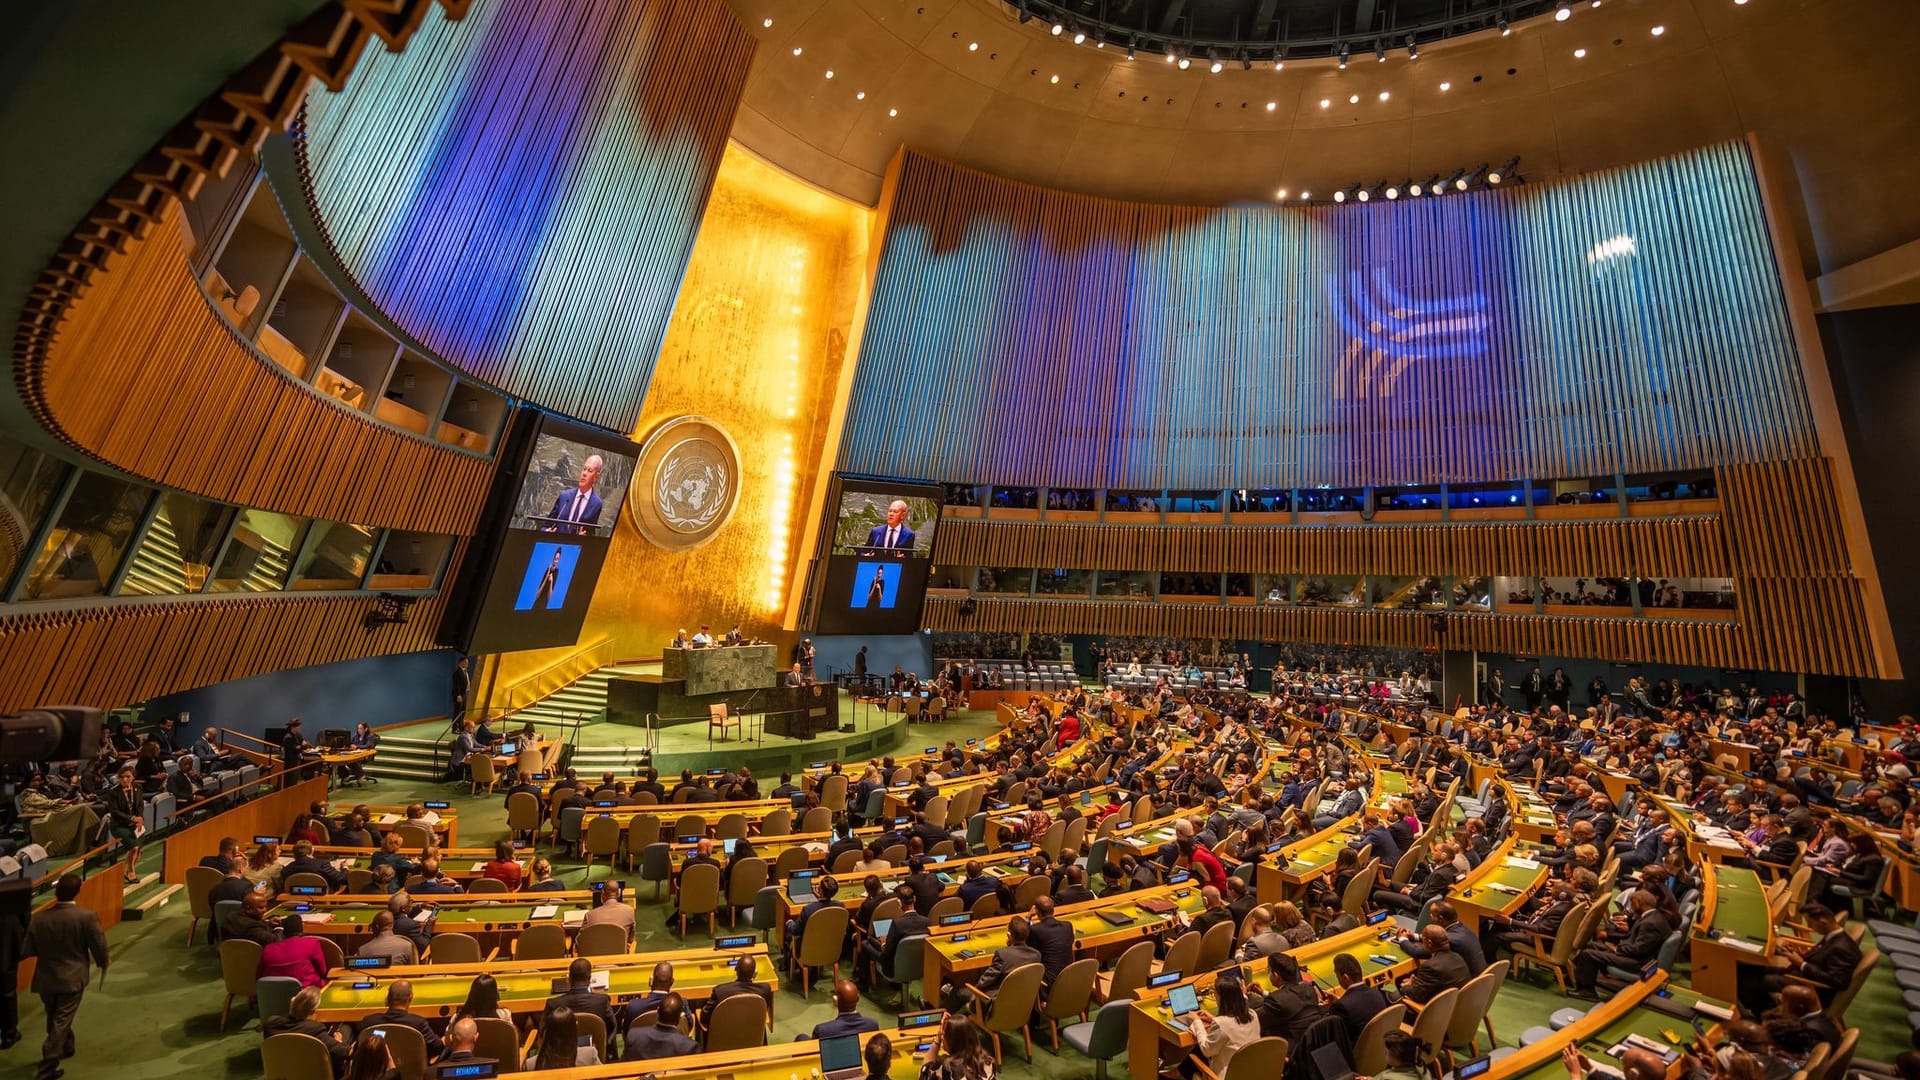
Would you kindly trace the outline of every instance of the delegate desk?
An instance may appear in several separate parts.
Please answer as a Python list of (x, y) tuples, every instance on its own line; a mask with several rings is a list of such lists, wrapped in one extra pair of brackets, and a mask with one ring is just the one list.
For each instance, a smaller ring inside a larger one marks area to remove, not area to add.
[(1722, 863), (1703, 867), (1701, 900), (1691, 938), (1690, 983), (1697, 992), (1715, 1000), (1732, 1001), (1738, 998), (1740, 965), (1767, 965), (1776, 952), (1772, 914), (1762, 882), (1755, 871)]
[[(1262, 862), (1256, 868), (1255, 891), (1259, 903), (1272, 904), (1299, 894), (1307, 885), (1331, 873), (1336, 865), (1340, 850), (1350, 846), (1352, 838), (1358, 835), (1361, 815), (1354, 815), (1282, 848), (1285, 864), (1277, 866)], [(1378, 768), (1373, 775), (1373, 788), (1367, 809), (1384, 811), (1389, 801), (1407, 791), (1406, 775)], [(1382, 867), (1390, 875), (1391, 867)]]
[(1558, 828), (1558, 822), (1549, 804), (1544, 801), (1532, 785), (1509, 781), (1509, 787), (1517, 801), (1517, 809), (1512, 818), (1514, 834), (1524, 842), (1545, 845), (1551, 843)]
[[(457, 881), (468, 882), (484, 877), (484, 866), (494, 858), (493, 848), (472, 848), (464, 849), (448, 848), (437, 851), (441, 861), (440, 868), (443, 876)], [(314, 847), (316, 856), (330, 861), (343, 870), (370, 870), (374, 851), (369, 848), (327, 845)], [(524, 876), (534, 856), (530, 850), (520, 849), (517, 860)]]
[[(957, 895), (960, 884), (965, 881), (965, 868), (968, 862), (980, 862), (984, 874), (1005, 883), (1009, 888), (1016, 888), (1029, 877), (1025, 869), (1026, 862), (1036, 851), (1030, 850), (952, 858), (937, 864), (930, 861), (928, 867), (942, 886), (941, 898)], [(850, 912), (860, 907), (865, 900), (864, 881), (869, 875), (878, 878), (883, 886), (882, 897), (891, 896), (893, 888), (908, 875), (906, 866), (895, 866), (887, 870), (834, 876), (840, 887), (836, 897)], [(792, 879), (782, 885), (778, 904), (782, 927), (786, 920), (796, 917), (805, 905), (811, 902), (811, 893), (803, 893), (804, 899), (796, 901), (789, 888)]]
[[(1398, 946), (1381, 937), (1392, 931), (1392, 922), (1384, 920), (1378, 925), (1363, 926), (1286, 951), (1323, 991), (1337, 995), (1339, 984), (1334, 969), (1335, 956), (1350, 955), (1359, 961), (1368, 981), (1376, 983), (1396, 978), (1412, 970), (1416, 963)], [(1171, 987), (1140, 991), (1129, 1012), (1128, 1068), (1135, 1080), (1154, 1080), (1163, 1044), (1189, 1051), (1197, 1044), (1189, 1032), (1175, 1026), (1165, 999)], [(1266, 962), (1253, 962), (1243, 965), (1250, 983), (1265, 993), (1273, 987)], [(1198, 988), (1203, 999), (1209, 997), (1217, 972), (1203, 972), (1180, 981)]]
[[(576, 931), (593, 901), (590, 889), (522, 894), (500, 894), (424, 896), (414, 898), (418, 904), (431, 904), (438, 912), (427, 925), (432, 933), (465, 932), (480, 940), (482, 948), (503, 947), (531, 924), (548, 923), (563, 925), (569, 932)], [(369, 935), (368, 927), (375, 915), (388, 909), (387, 895), (338, 894), (321, 897), (283, 899), (267, 916), (269, 923), (297, 913), (303, 917), (306, 933), (338, 939), (343, 949), (351, 952), (356, 939)]]
[(1448, 899), (1454, 906), (1461, 922), (1478, 934), (1483, 920), (1508, 921), (1549, 876), (1549, 868), (1517, 852), (1517, 838), (1510, 836), (1451, 890)]
[(1686, 838), (1688, 848), (1696, 857), (1714, 865), (1730, 860), (1745, 860), (1748, 854), (1735, 835), (1681, 803), (1661, 796), (1659, 803), (1668, 812), (1669, 821)]
[[(1494, 1061), (1482, 1080), (1568, 1080), (1561, 1054), (1564, 1048), (1572, 1045), (1590, 1060), (1620, 1072), (1621, 1062), (1611, 1051), (1622, 1046), (1631, 1037), (1651, 1043), (1646, 1049), (1670, 1051), (1696, 1040), (1695, 1019), (1699, 1021), (1709, 1045), (1722, 1039), (1721, 1025), (1732, 1015), (1728, 1007), (1687, 988), (1671, 985), (1665, 972), (1656, 972), (1651, 976), (1625, 987), (1589, 1009), (1582, 1018), (1542, 1039)], [(1685, 1076), (1685, 1066), (1677, 1058), (1669, 1065), (1668, 1077)]]
[[(354, 1021), (385, 1008), (388, 985), (403, 978), (410, 981), (415, 993), (410, 1012), (429, 1019), (444, 1019), (464, 1003), (476, 975), (491, 974), (498, 984), (501, 1006), (518, 1015), (540, 1012), (553, 993), (553, 982), (565, 979), (572, 958), (519, 961), (500, 959), (480, 963), (403, 966), (331, 972), (314, 1017), (326, 1023)], [(773, 989), (773, 961), (765, 944), (757, 943), (747, 948), (716, 951), (712, 948), (593, 957), (596, 987), (609, 994), (616, 1004), (648, 992), (653, 967), (662, 961), (673, 964), (674, 990), (692, 1003), (703, 1002), (717, 985), (735, 980), (734, 966), (743, 955), (757, 957), (757, 983)]]
[[(1056, 909), (1056, 918), (1068, 924), (1074, 932), (1077, 958), (1115, 952), (1176, 924), (1176, 915), (1193, 916), (1203, 908), (1199, 884), (1188, 882), (1117, 894)], [(948, 981), (970, 982), (990, 964), (994, 951), (1005, 944), (1006, 915), (967, 924), (957, 930), (932, 934), (926, 938), (925, 985), (938, 986)], [(1156, 912), (1142, 906), (1142, 902), (1171, 904), (1172, 911)]]
[[(808, 1038), (754, 1047), (664, 1059), (623, 1061), (601, 1065), (539, 1071), (540, 1080), (767, 1080), (819, 1080), (820, 1043)], [(912, 1029), (886, 1031), (894, 1051), (887, 1075), (890, 1080), (916, 1080), (923, 1060), (932, 1049), (937, 1028), (925, 1026)], [(858, 1034), (863, 1046), (875, 1033)]]
[[(431, 831), (438, 847), (453, 847), (457, 840), (457, 812), (442, 801), (427, 808), (437, 816), (432, 822), (422, 819), (409, 820), (406, 816), (407, 807), (390, 805), (367, 805), (368, 829), (381, 836), (404, 824), (408, 824)], [(325, 815), (333, 828), (342, 825), (350, 812), (361, 805), (339, 805), (330, 801), (325, 808)]]

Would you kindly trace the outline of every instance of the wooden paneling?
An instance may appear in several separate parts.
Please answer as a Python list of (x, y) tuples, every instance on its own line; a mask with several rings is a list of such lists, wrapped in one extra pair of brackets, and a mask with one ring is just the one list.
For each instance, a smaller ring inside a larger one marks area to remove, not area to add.
[(940, 564), (1219, 573), (1442, 575), (1720, 577), (1732, 576), (1718, 516), (1576, 522), (1513, 522), (1371, 526), (1149, 526), (1114, 524), (1028, 524), (956, 519), (941, 522), (934, 556)]
[(1108, 600), (1078, 601), (976, 597), (972, 617), (961, 616), (959, 596), (929, 596), (924, 621), (930, 629), (1266, 639), (1454, 648), (1886, 678), (1899, 677), (1898, 659), (1874, 647), (1865, 581), (1849, 560), (1828, 459), (1806, 458), (1717, 469), (1721, 513), (1679, 517), (1381, 526), (1168, 526), (999, 523), (965, 519), (942, 521), (934, 556), (943, 565), (1322, 575), (1733, 578), (1738, 609), (1700, 613), (1663, 609), (1640, 618), (1598, 616), (1575, 609), (1547, 614), (1449, 612), (1445, 636), (1435, 633), (1429, 613)]
[(1612, 475), (1796, 457), (1815, 452), (1808, 402), (1746, 147), (1731, 143), (1568, 180), (1363, 206), (1188, 208), (1100, 200), (1004, 180), (909, 152), (900, 158), (839, 461), (845, 471), (989, 484), (1161, 489), (1424, 483)]
[(517, 0), (477, 5), (465, 20), (427, 22), (405, 53), (369, 56), (340, 94), (314, 94), (295, 144), (310, 204), (336, 259), (383, 312), (442, 359), (500, 388), (614, 430), (630, 431), (640, 412), (753, 53), (754, 40), (723, 0)]
[(309, 596), (270, 594), (232, 598), (110, 603), (80, 610), (23, 612), (0, 616), (0, 669), (8, 673), (0, 683), (0, 711), (54, 703), (114, 707), (169, 692), (291, 668), (432, 648), (443, 599), (424, 597), (409, 610), (407, 624), (366, 629), (363, 619), (376, 603), (371, 596)]
[(329, 783), (323, 775), (293, 785), (249, 800), (230, 810), (204, 819), (166, 838), (164, 843), (163, 880), (170, 884), (185, 884), (185, 869), (197, 865), (201, 857), (218, 852), (222, 837), (233, 837), (248, 845), (255, 835), (285, 836), (295, 814), (305, 812), (312, 803), (325, 800)]
[(190, 273), (176, 206), (123, 254), (111, 255), (90, 289), (70, 306), (64, 331), (19, 368), (20, 384), (44, 425), (78, 449), (138, 477), (221, 501), (309, 517), (451, 534), (470, 531), (492, 471), (491, 461), (383, 426), (296, 381), (287, 371), (253, 350), (213, 307)]

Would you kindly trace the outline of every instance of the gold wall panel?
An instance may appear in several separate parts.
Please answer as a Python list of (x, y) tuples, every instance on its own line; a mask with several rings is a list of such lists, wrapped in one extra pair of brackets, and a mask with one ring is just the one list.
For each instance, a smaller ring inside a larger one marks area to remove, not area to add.
[[(770, 638), (779, 630), (805, 560), (800, 556), (803, 527), (820, 502), (820, 462), (865, 287), (872, 212), (799, 182), (730, 143), (724, 156), (635, 433), (640, 440), (665, 420), (684, 415), (703, 416), (725, 428), (740, 453), (741, 481), (737, 508), (712, 541), (690, 552), (669, 552), (643, 539), (623, 512), (580, 641), (611, 639), (610, 656), (655, 656), (677, 629), (707, 622), (721, 630), (737, 619), (748, 633)], [(507, 654), (500, 661), (496, 685), (505, 685), (550, 663), (570, 649)], [(642, 498), (641, 477), (630, 497)]]

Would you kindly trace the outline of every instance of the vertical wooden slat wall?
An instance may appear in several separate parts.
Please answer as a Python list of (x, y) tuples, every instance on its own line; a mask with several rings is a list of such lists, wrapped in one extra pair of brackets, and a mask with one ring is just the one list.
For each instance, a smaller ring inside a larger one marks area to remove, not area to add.
[(18, 369), (17, 378), (47, 427), (83, 452), (137, 477), (220, 501), (308, 517), (450, 534), (470, 531), (491, 475), (492, 461), (384, 427), (297, 382), (286, 370), (253, 350), (214, 309), (191, 275), (176, 206), (124, 254), (111, 258), (88, 291), (72, 303), (62, 333)]
[(442, 602), (439, 596), (423, 599), (410, 612), (407, 624), (366, 629), (362, 620), (374, 604), (371, 597), (277, 595), (170, 602), (120, 602), (82, 611), (19, 613), (0, 616), (0, 668), (9, 675), (0, 685), (0, 712), (54, 702), (111, 707), (178, 690), (290, 668), (430, 649)]
[(1800, 457), (1815, 452), (1813, 430), (1746, 146), (1733, 143), (1563, 181), (1366, 206), (1198, 209), (1132, 204), (1047, 191), (907, 152), (901, 160), (839, 459), (846, 470), (1011, 485), (1207, 490), (1609, 475)]
[(380, 308), (443, 359), (508, 391), (612, 429), (630, 431), (638, 415), (752, 58), (753, 40), (723, 0), (521, 0), (478, 5), (461, 22), (429, 21), (404, 53), (369, 56), (340, 93), (315, 93), (308, 102), (304, 135), (297, 143), (318, 220), (339, 261)]

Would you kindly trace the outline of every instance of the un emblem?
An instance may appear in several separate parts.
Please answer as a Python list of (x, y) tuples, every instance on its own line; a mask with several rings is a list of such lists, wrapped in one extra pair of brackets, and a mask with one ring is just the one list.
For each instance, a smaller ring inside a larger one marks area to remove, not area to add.
[(644, 497), (628, 499), (627, 506), (639, 531), (656, 546), (674, 550), (694, 549), (712, 539), (729, 518), (737, 502), (740, 481), (739, 458), (731, 437), (713, 421), (701, 417), (683, 416), (664, 421), (645, 438), (635, 475), (648, 479)]

